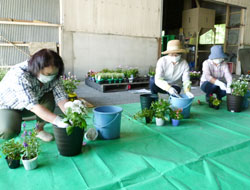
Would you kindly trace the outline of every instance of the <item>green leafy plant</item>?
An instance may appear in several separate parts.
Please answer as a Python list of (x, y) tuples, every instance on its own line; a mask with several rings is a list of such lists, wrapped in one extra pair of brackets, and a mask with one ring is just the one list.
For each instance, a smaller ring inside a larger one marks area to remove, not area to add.
[(248, 86), (248, 82), (245, 80), (237, 79), (239, 80), (233, 80), (233, 81), (230, 87), (231, 87), (232, 91), (232, 95), (237, 96), (245, 96), (246, 92), (247, 94)]
[(214, 98), (212, 102), (212, 105), (214, 106), (218, 106), (222, 103), (221, 102), (219, 99), (215, 98)]
[(193, 79), (199, 79), (201, 75), (200, 71), (196, 72), (198, 71), (190, 71), (189, 73), (191, 81)]
[(7, 159), (12, 160), (20, 160), (21, 158), (22, 150), (22, 146), (20, 142), (16, 141), (14, 140), (16, 139), (13, 139), (9, 140), (1, 144), (0, 148), (1, 152), (5, 155)]
[(136, 119), (140, 119), (146, 117), (148, 119), (149, 123), (153, 123), (152, 122), (154, 115), (154, 110), (145, 108), (146, 109), (142, 109), (144, 110), (138, 112), (133, 116), (135, 120)]
[(0, 82), (2, 80), (8, 71), (10, 69), (4, 68), (0, 68)]
[(68, 76), (65, 75), (61, 77), (63, 86), (64, 86), (65, 91), (67, 94), (71, 94), (74, 93), (74, 92), (77, 88), (78, 84), (79, 86), (80, 80), (77, 80), (76, 76), (71, 75), (70, 71), (68, 74)]
[(78, 127), (82, 129), (86, 129), (87, 128), (87, 124), (85, 118), (86, 118), (88, 113), (85, 105), (79, 100), (75, 100), (72, 102), (67, 102), (65, 105), (66, 110), (65, 113), (63, 121), (68, 124), (69, 124), (69, 127), (66, 128), (67, 135), (70, 135), (73, 131), (75, 127)]
[(38, 156), (39, 152), (40, 143), (39, 142), (38, 138), (36, 137), (37, 133), (36, 130), (37, 126), (39, 125), (36, 125), (36, 128), (30, 131), (28, 131), (24, 128), (26, 128), (26, 124), (24, 122), (23, 127), (24, 130), (22, 135), (23, 141), (22, 146), (23, 144), (22, 152), (23, 150), (23, 159), (25, 160), (29, 160)]
[(167, 119), (166, 114), (169, 114), (171, 109), (170, 107), (170, 103), (167, 101), (163, 99), (160, 99), (160, 100), (153, 102), (152, 101), (151, 108), (153, 110), (154, 114), (155, 117), (160, 118), (164, 120), (168, 120), (168, 117)]
[(177, 120), (179, 120), (183, 119), (182, 109), (171, 109), (170, 114), (170, 118)]
[(153, 77), (155, 76), (155, 69), (157, 68), (150, 66), (148, 74), (148, 76)]

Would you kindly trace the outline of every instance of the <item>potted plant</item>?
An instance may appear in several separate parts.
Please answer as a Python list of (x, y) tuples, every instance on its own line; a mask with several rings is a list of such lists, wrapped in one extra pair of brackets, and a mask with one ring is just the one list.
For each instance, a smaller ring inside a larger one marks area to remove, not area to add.
[(160, 100), (153, 102), (152, 101), (151, 108), (153, 109), (155, 118), (156, 118), (156, 125), (159, 126), (163, 126), (165, 121), (169, 120), (168, 119), (166, 116), (166, 114), (170, 112), (170, 103), (167, 101), (163, 99), (160, 99)]
[(213, 108), (217, 110), (219, 109), (221, 102), (219, 99), (215, 98), (214, 98), (212, 102)]
[(138, 119), (143, 118), (145, 117), (146, 123), (152, 123), (153, 118), (154, 116), (154, 112), (151, 108), (149, 109), (146, 108), (138, 112), (134, 115), (134, 119)]
[(14, 138), (3, 143), (0, 147), (0, 149), (5, 156), (5, 158), (10, 169), (14, 169), (19, 167), (20, 166), (20, 162), (22, 151), (22, 144), (16, 141), (15, 140)]
[[(34, 129), (31, 131), (29, 131), (25, 130), (25, 122), (23, 125), (24, 131), (22, 135), (23, 141), (22, 143), (23, 147), (22, 149), (23, 153), (22, 157), (21, 157), (23, 165), (26, 170), (31, 170), (36, 168), (37, 166), (37, 161), (39, 152), (39, 148), (40, 144), (37, 137), (36, 138), (37, 132), (36, 134), (36, 129)], [(36, 126), (37, 128), (37, 125)]]
[(216, 99), (211, 93), (208, 100), (209, 106), (210, 108), (214, 108), (213, 101)]
[(58, 128), (57, 126), (53, 126), (56, 143), (60, 154), (64, 156), (73, 156), (79, 154), (81, 151), (82, 144), (84, 132), (84, 129), (86, 129), (87, 125), (85, 118), (86, 118), (88, 113), (87, 114), (86, 106), (79, 100), (75, 100), (72, 102), (68, 102), (64, 105), (66, 109), (64, 117), (64, 122), (68, 124), (69, 125), (66, 129), (64, 128)]
[(198, 71), (191, 71), (189, 72), (190, 78), (191, 83), (192, 81), (192, 85), (199, 85), (201, 75), (200, 71), (196, 72)]
[(63, 77), (62, 75), (62, 83), (64, 87), (65, 91), (68, 95), (69, 100), (72, 101), (76, 99), (77, 99), (77, 93), (76, 95), (75, 91), (80, 82), (81, 81), (77, 80), (76, 76), (71, 75), (70, 71), (69, 73), (68, 71), (68, 76), (64, 75)]
[(248, 82), (245, 80), (237, 79), (239, 80), (233, 80), (232, 84), (231, 85), (232, 92), (231, 94), (227, 94), (227, 107), (228, 111), (235, 112), (240, 112), (242, 108), (242, 105), (245, 94), (246, 95), (248, 88)]
[(157, 68), (150, 66), (148, 74), (149, 77), (152, 78), (155, 76), (155, 69)]
[(181, 119), (183, 119), (182, 109), (172, 109), (170, 112), (170, 117), (172, 121), (172, 125), (174, 126), (178, 126), (180, 122)]

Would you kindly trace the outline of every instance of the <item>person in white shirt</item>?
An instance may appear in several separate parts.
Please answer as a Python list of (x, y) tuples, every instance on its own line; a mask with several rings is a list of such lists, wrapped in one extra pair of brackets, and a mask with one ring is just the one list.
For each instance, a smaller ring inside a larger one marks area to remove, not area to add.
[(167, 56), (164, 56), (159, 59), (157, 63), (155, 77), (150, 79), (150, 86), (151, 92), (152, 94), (163, 93), (167, 93), (173, 96), (177, 96), (180, 94), (181, 90), (181, 82), (183, 85), (184, 91), (189, 98), (193, 98), (194, 96), (190, 91), (191, 87), (191, 83), (189, 75), (189, 67), (187, 61), (182, 58), (181, 55), (182, 54), (186, 52), (185, 49), (182, 49), (180, 40), (172, 40), (168, 42), (167, 47), (167, 51), (161, 53), (163, 54), (167, 54)]
[(206, 93), (206, 100), (208, 103), (210, 95), (216, 94), (217, 97), (220, 101), (227, 93), (231, 93), (231, 88), (230, 88), (232, 81), (232, 76), (229, 70), (227, 63), (224, 61), (226, 57), (226, 55), (223, 50), (223, 47), (220, 45), (216, 45), (211, 48), (211, 54), (209, 55), (209, 59), (205, 60), (203, 63), (203, 73), (201, 77), (201, 81), (200, 86), (202, 91)]

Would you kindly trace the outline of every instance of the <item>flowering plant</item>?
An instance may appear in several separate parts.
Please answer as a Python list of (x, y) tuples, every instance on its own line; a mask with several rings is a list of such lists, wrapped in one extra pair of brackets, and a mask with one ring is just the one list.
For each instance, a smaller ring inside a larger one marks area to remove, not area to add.
[(154, 116), (158, 118), (160, 118), (164, 120), (168, 120), (168, 119), (165, 115), (170, 112), (171, 108), (170, 107), (170, 103), (167, 101), (163, 99), (161, 99), (158, 101), (152, 102), (151, 107), (152, 108), (154, 112)]
[(87, 72), (87, 77), (96, 77), (94, 76), (98, 73), (93, 71), (94, 70), (89, 70), (88, 74)]
[(7, 141), (2, 144), (1, 143), (0, 149), (4, 155), (5, 155), (7, 159), (12, 160), (20, 160), (22, 152), (22, 147), (21, 143), (18, 142), (13, 139)]
[(190, 76), (191, 79), (196, 79), (200, 78), (201, 74), (200, 71), (196, 72), (198, 71), (191, 71), (189, 72)]
[(23, 149), (22, 147), (23, 153), (23, 159), (25, 160), (29, 160), (38, 156), (39, 152), (40, 142), (39, 144), (38, 138), (36, 138), (37, 133), (36, 130), (38, 126), (36, 123), (36, 129), (31, 130), (33, 131), (28, 131), (24, 128), (26, 128), (26, 123), (23, 123), (23, 127), (24, 131), (22, 135), (23, 141), (22, 146), (23, 144)]
[(179, 120), (183, 119), (182, 109), (178, 109), (174, 110), (171, 110), (170, 113), (170, 118), (174, 119)]
[(231, 87), (232, 91), (232, 95), (237, 96), (245, 96), (246, 92), (247, 94), (248, 86), (248, 82), (245, 80), (237, 79), (239, 80), (233, 80), (233, 81), (230, 87)]
[(79, 86), (80, 81), (78, 80), (77, 79), (75, 75), (74, 76), (70, 74), (72, 73), (68, 72), (68, 76), (65, 75), (61, 77), (62, 81), (65, 91), (67, 94), (71, 94), (74, 93), (74, 92), (77, 88), (78, 84)]
[(79, 128), (83, 129), (87, 127), (87, 124), (85, 118), (86, 118), (88, 113), (85, 105), (79, 100), (75, 100), (72, 102), (67, 102), (65, 105), (66, 110), (65, 112), (65, 116), (63, 121), (68, 124), (69, 124), (69, 127), (66, 128), (66, 131), (69, 136), (73, 131), (75, 127), (79, 127)]

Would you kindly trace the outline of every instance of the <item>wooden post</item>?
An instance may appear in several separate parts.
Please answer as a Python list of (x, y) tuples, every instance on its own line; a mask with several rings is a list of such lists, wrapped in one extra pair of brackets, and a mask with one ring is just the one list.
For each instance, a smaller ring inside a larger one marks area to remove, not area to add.
[(224, 51), (225, 53), (227, 49), (227, 45), (228, 31), (229, 24), (230, 14), (230, 7), (231, 6), (227, 5), (226, 14), (226, 24), (225, 28), (226, 26), (225, 30), (224, 45)]
[(198, 62), (198, 53), (199, 39), (200, 31), (202, 29), (199, 29), (199, 31), (196, 32), (196, 44), (195, 49), (196, 47), (195, 52), (195, 70), (197, 70)]

